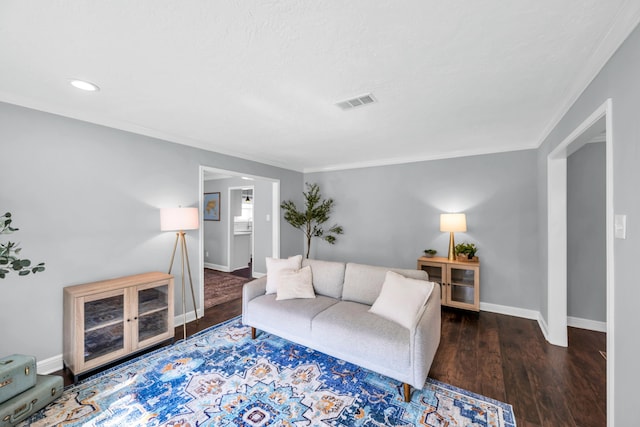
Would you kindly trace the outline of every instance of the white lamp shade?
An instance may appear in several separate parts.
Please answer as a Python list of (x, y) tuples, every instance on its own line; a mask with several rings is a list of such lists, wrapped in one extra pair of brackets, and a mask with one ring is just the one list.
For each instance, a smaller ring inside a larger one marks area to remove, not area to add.
[(198, 229), (199, 225), (198, 208), (161, 208), (160, 215), (161, 231), (181, 231)]
[(448, 214), (440, 214), (440, 232), (467, 232), (466, 217), (464, 213), (450, 213)]

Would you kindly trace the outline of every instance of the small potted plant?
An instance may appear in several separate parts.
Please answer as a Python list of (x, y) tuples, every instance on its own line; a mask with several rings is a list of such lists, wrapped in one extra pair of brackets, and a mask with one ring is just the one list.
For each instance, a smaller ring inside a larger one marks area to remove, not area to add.
[(428, 258), (434, 257), (437, 252), (437, 250), (433, 249), (425, 249), (424, 252), (424, 256)]
[(455, 250), (457, 257), (458, 261), (471, 262), (478, 262), (478, 258), (475, 254), (477, 253), (478, 249), (474, 243), (468, 243), (464, 242), (456, 245)]

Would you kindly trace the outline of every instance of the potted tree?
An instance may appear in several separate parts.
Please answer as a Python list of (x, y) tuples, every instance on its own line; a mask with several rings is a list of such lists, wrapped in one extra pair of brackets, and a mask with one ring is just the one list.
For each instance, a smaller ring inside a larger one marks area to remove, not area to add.
[(294, 227), (302, 230), (306, 237), (306, 258), (309, 258), (312, 237), (317, 237), (322, 239), (331, 244), (335, 244), (337, 235), (343, 234), (343, 227), (335, 224), (326, 229), (324, 225), (329, 219), (334, 202), (332, 198), (326, 199), (321, 198), (319, 185), (306, 183), (307, 188), (307, 192), (303, 192), (305, 203), (305, 210), (298, 210), (294, 202), (289, 200), (281, 202), (281, 207), (284, 211), (284, 219)]

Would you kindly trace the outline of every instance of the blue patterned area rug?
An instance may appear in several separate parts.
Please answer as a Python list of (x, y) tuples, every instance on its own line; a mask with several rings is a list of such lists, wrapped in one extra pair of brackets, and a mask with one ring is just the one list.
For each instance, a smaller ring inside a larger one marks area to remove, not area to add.
[(260, 333), (255, 341), (250, 338), (250, 328), (242, 325), (239, 317), (191, 337), (101, 373), (65, 390), (63, 396), (20, 425), (45, 426), (158, 426), (184, 427), (207, 426), (413, 426), (516, 427), (512, 406), (428, 378), (423, 391), (413, 391), (411, 403), (405, 403), (401, 395), (402, 385), (394, 380), (266, 333)]

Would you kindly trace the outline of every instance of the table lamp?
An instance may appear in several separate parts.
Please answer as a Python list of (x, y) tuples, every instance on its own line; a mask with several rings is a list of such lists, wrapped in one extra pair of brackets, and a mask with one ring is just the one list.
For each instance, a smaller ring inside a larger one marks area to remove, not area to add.
[(449, 232), (450, 234), (449, 246), (448, 255), (448, 260), (455, 260), (455, 253), (454, 232), (467, 232), (466, 217), (464, 213), (449, 213), (445, 214), (440, 214), (440, 232)]

